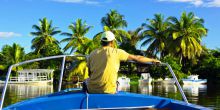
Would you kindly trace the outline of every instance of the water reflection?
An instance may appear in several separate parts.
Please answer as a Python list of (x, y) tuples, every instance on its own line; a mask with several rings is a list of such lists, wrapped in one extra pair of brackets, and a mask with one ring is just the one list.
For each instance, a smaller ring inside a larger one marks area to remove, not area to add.
[[(210, 107), (213, 109), (220, 109), (220, 103), (219, 105), (220, 99), (219, 97), (220, 95), (219, 83), (215, 85), (201, 85), (197, 86), (193, 85), (184, 85), (182, 86), (185, 93), (189, 102), (192, 103), (208, 107)], [(51, 85), (25, 85), (17, 84), (19, 85), (13, 84), (15, 85), (9, 84), (7, 90), (4, 106), (12, 104), (26, 99), (40, 96), (54, 92), (54, 90), (56, 91), (58, 87)], [(170, 84), (172, 85), (166, 84), (168, 85), (162, 84), (140, 84), (134, 83), (136, 84), (129, 84), (125, 86), (119, 86), (119, 91), (124, 91), (136, 93), (147, 94), (175, 99), (178, 100), (182, 100), (182, 97), (176, 85)], [(66, 85), (66, 84), (61, 88), (63, 89), (76, 87), (76, 86), (72, 84)], [(4, 85), (0, 84), (0, 91), (2, 91), (3, 86)]]
[(187, 92), (187, 95), (192, 96), (199, 96), (199, 93), (204, 92), (206, 92), (207, 88), (207, 85), (183, 85), (183, 89), (186, 94)]
[(205, 94), (206, 94), (207, 89), (207, 85), (183, 85), (183, 89), (188, 98), (188, 100), (192, 103), (193, 103), (197, 104), (200, 99), (199, 100), (200, 96), (201, 96)]
[(177, 92), (177, 88), (176, 85), (172, 84), (163, 84), (162, 87), (164, 91), (164, 92), (169, 93), (169, 92), (176, 93)]
[(122, 84), (120, 85), (119, 83), (118, 87), (118, 91), (125, 91), (130, 92), (130, 84)]
[(152, 90), (153, 86), (150, 84), (139, 83), (139, 87), (138, 85), (139, 89), (139, 93), (144, 94), (152, 94)]
[[(4, 105), (7, 105), (12, 104), (25, 99), (36, 97), (48, 94), (53, 93), (53, 85), (46, 84), (40, 85), (42, 84), (37, 85), (21, 84), (9, 84), (7, 88), (6, 96), (5, 97), (5, 101)], [(0, 84), (1, 92), (2, 90), (4, 85), (2, 84)]]

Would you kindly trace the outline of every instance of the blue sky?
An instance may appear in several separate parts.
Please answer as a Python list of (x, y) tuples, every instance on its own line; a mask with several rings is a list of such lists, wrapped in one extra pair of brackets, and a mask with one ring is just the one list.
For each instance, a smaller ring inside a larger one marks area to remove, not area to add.
[[(102, 27), (100, 23), (100, 19), (107, 13), (112, 9), (114, 9), (125, 16), (125, 20), (128, 22), (128, 26), (125, 30), (133, 30), (145, 22), (147, 18), (153, 18), (154, 13), (161, 13), (166, 17), (170, 16), (174, 16), (179, 17), (183, 11), (189, 12), (191, 11), (195, 13), (195, 15), (205, 20), (205, 27), (209, 29), (207, 37), (203, 39), (203, 44), (212, 49), (220, 48), (220, 0), (0, 0), (0, 48), (7, 44), (12, 45), (14, 42), (19, 44), (25, 48), (26, 53), (33, 51), (30, 49), (31, 45), (31, 41), (34, 37), (28, 34), (33, 31), (32, 26), (34, 24), (38, 24), (40, 18), (46, 17), (50, 20), (53, 20), (53, 25), (57, 27), (64, 32), (69, 32), (67, 27), (71, 22), (75, 22), (77, 18), (81, 18), (81, 19), (86, 21), (88, 25), (94, 26), (91, 31), (86, 35), (91, 38), (98, 32), (102, 31)], [(59, 40), (59, 41), (65, 37), (58, 35), (54, 37)], [(65, 44), (61, 44), (62, 48)]]

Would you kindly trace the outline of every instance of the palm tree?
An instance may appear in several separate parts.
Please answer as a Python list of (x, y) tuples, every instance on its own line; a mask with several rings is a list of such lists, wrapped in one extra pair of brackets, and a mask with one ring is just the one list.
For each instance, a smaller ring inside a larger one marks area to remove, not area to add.
[(32, 40), (32, 44), (31, 48), (34, 49), (37, 54), (39, 54), (42, 48), (43, 48), (47, 45), (49, 44), (53, 44), (58, 45), (59, 42), (53, 37), (55, 35), (61, 32), (60, 30), (56, 30), (58, 29), (57, 27), (53, 27), (52, 24), (52, 20), (50, 21), (47, 20), (47, 18), (44, 18), (39, 20), (40, 22), (39, 27), (38, 25), (34, 25), (31, 27), (37, 31), (35, 32), (31, 32), (30, 34), (36, 37)]
[(128, 31), (122, 30), (122, 28), (127, 27), (127, 23), (125, 19), (124, 21), (124, 16), (120, 14), (115, 10), (110, 10), (110, 12), (105, 15), (107, 16), (102, 17), (101, 22), (104, 31), (99, 33), (94, 36), (94, 39), (95, 41), (99, 41), (101, 37), (101, 34), (105, 31), (111, 31), (115, 34), (117, 41), (119, 41), (121, 43), (123, 41), (124, 37), (130, 38), (130, 35), (126, 32)]
[(164, 19), (164, 16), (160, 14), (155, 14), (153, 19), (148, 19), (146, 20), (150, 22), (150, 24), (143, 23), (145, 24), (142, 25), (146, 28), (145, 29), (143, 33), (145, 37), (142, 38), (143, 42), (141, 45), (141, 47), (149, 45), (147, 49), (148, 54), (149, 54), (155, 57), (158, 55), (161, 57), (165, 56), (166, 50), (165, 50), (167, 38), (169, 36), (169, 32), (168, 30), (169, 24), (167, 19)]
[(23, 60), (24, 54), (24, 48), (22, 48), (19, 44), (13, 43), (12, 48), (10, 50), (11, 59), (13, 64), (18, 63), (22, 60)]
[[(63, 42), (68, 42), (66, 46), (64, 47), (64, 51), (71, 49), (70, 53), (73, 53), (71, 52), (75, 51), (75, 54), (80, 54), (87, 55), (94, 49), (94, 45), (92, 41), (85, 36), (92, 27), (87, 25), (86, 22), (82, 22), (82, 20), (81, 19), (77, 19), (76, 22), (69, 25), (69, 29), (73, 32), (71, 33), (69, 33), (65, 32), (61, 34), (69, 37), (62, 40), (60, 41)], [(84, 58), (75, 58), (73, 62), (72, 63), (72, 67), (70, 71), (70, 73), (67, 78), (68, 82), (69, 81), (71, 80), (73, 76), (79, 76), (81, 80), (88, 78), (88, 69), (86, 63), (86, 59)]]
[(204, 20), (197, 17), (191, 12), (187, 14), (186, 12), (183, 12), (179, 20), (175, 17), (171, 17), (169, 18), (171, 21), (171, 25), (172, 37), (174, 41), (175, 42), (171, 43), (170, 48), (173, 47), (175, 51), (175, 55), (178, 55), (180, 58), (180, 62), (181, 64), (182, 58), (192, 59), (196, 57), (196, 56), (200, 56), (200, 55), (202, 51), (202, 47), (201, 43), (202, 37), (206, 36), (207, 32), (207, 29), (203, 26)]
[(140, 54), (140, 50), (139, 52), (136, 48), (137, 43), (143, 38), (143, 31), (142, 33), (143, 27), (141, 27), (143, 26), (139, 27), (133, 31), (128, 31), (129, 35), (130, 35), (130, 39), (128, 38), (124, 38), (122, 44), (121, 42), (120, 48), (124, 49), (125, 50), (130, 53), (135, 54)]
[(93, 40), (87, 39), (86, 39), (84, 44), (77, 48), (76, 53), (76, 54), (80, 54), (87, 55), (91, 53), (91, 52), (97, 48), (98, 48), (98, 46)]
[(127, 23), (124, 19), (124, 16), (120, 14), (115, 10), (110, 10), (110, 13), (107, 13), (106, 16), (101, 19), (101, 24), (104, 26), (108, 26), (110, 30), (112, 30), (122, 28), (127, 27)]
[(68, 27), (71, 31), (71, 33), (65, 32), (61, 34), (67, 36), (67, 38), (65, 38), (62, 40), (60, 41), (63, 42), (68, 42), (66, 46), (64, 47), (64, 51), (66, 51), (70, 49), (71, 49), (70, 53), (71, 53), (81, 46), (81, 45), (85, 44), (85, 41), (89, 39), (85, 37), (87, 36), (85, 36), (92, 27), (93, 26), (88, 26), (85, 21), (83, 23), (81, 19), (77, 19), (76, 22), (73, 23), (68, 26), (70, 27)]
[[(87, 64), (86, 58), (82, 57), (83, 58), (78, 57), (80, 58), (74, 58), (72, 64), (72, 68), (70, 69), (70, 73), (67, 78), (68, 81), (72, 80), (73, 75), (74, 76), (78, 76), (81, 81), (86, 79), (87, 77), (88, 79), (88, 73), (89, 75)], [(93, 40), (88, 39), (84, 41), (85, 43), (80, 46), (81, 47), (78, 47), (75, 53), (77, 54), (88, 55), (92, 51), (98, 47), (98, 45), (95, 45), (97, 44), (93, 42)]]
[[(23, 60), (25, 54), (24, 49), (25, 48), (22, 48), (19, 44), (13, 43), (13, 44), (12, 46), (8, 45), (5, 45), (2, 50), (2, 54), (4, 55), (4, 60), (2, 61), (6, 63), (3, 65), (2, 66), (2, 67), (6, 67), (10, 65), (18, 63)], [(19, 68), (20, 67), (16, 67), (16, 72)]]

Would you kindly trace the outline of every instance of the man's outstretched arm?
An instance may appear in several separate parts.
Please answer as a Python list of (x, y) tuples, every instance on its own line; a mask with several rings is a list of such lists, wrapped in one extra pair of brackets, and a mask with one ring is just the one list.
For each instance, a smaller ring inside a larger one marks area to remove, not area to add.
[(156, 59), (148, 58), (143, 56), (135, 55), (131, 55), (130, 53), (127, 60), (131, 60), (136, 61), (142, 63), (152, 62), (153, 63), (160, 63), (162, 62)]

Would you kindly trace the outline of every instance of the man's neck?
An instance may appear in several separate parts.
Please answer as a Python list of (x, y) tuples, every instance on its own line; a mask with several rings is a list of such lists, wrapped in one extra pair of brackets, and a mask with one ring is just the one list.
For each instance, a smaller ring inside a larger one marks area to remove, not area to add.
[(111, 47), (113, 46), (108, 45), (106, 46), (101, 46), (104, 48)]

